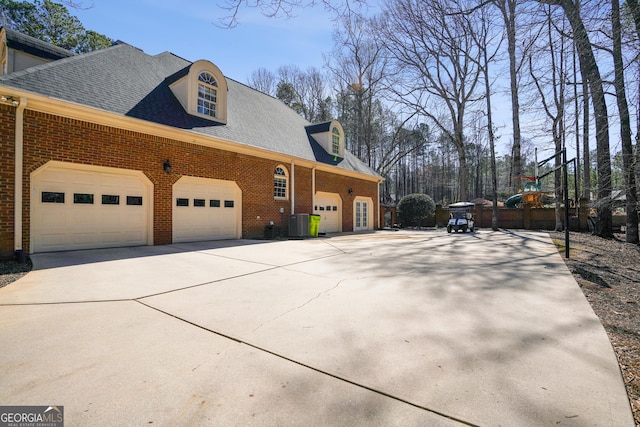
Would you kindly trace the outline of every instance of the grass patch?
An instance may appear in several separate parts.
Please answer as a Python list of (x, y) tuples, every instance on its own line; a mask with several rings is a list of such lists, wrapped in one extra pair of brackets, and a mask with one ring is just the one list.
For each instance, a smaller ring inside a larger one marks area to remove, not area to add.
[[(565, 256), (565, 250), (566, 252), (565, 244), (565, 240), (556, 239), (552, 239), (552, 240), (558, 251), (562, 256)], [(569, 242), (569, 257), (570, 257), (577, 254), (578, 250), (576, 247)]]

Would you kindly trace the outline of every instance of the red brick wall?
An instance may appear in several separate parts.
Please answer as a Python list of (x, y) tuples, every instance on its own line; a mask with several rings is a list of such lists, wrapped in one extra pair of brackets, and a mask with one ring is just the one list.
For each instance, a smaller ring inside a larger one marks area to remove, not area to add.
[[(273, 171), (278, 164), (283, 164), (291, 175), (291, 164), (274, 161), (144, 134), (27, 110), (25, 114), (24, 135), (24, 212), (23, 245), (25, 252), (29, 254), (30, 226), (29, 219), (30, 173), (51, 160), (137, 170), (142, 170), (154, 185), (154, 244), (169, 244), (172, 237), (172, 185), (183, 175), (235, 181), (242, 191), (242, 237), (247, 238), (263, 236), (265, 226), (271, 223), (286, 225), (291, 206), (291, 200), (279, 201), (273, 199)], [(0, 106), (2, 154), (0, 165), (2, 215), (0, 250), (13, 253), (13, 191), (11, 187), (13, 170), (13, 134), (15, 109)], [(352, 202), (355, 195), (368, 196), (375, 201), (377, 197), (377, 184), (322, 172), (316, 173), (316, 190), (340, 193), (344, 197), (343, 230), (352, 230)], [(295, 165), (295, 208), (298, 213), (311, 212), (312, 170)], [(161, 166), (169, 158), (173, 167), (171, 174), (166, 174)], [(347, 188), (353, 188), (353, 197), (347, 194)]]
[[(373, 209), (373, 225), (376, 229), (379, 225), (379, 210), (377, 206), (378, 194), (378, 184), (367, 181), (347, 177), (339, 175), (335, 175), (322, 171), (317, 171), (316, 176), (316, 191), (320, 191), (340, 194), (343, 201), (342, 224), (342, 229), (344, 232), (353, 231), (354, 216), (353, 207), (354, 199), (358, 196), (371, 198), (375, 205)], [(352, 194), (348, 193), (351, 188)]]

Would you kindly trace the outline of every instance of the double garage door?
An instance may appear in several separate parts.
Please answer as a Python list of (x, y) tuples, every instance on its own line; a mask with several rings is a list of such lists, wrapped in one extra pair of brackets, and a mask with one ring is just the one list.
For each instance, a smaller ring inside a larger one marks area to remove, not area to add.
[[(153, 185), (142, 172), (122, 169), (96, 167), (58, 162), (51, 162), (31, 174), (31, 252), (43, 252), (97, 248), (148, 245), (153, 244)], [(241, 236), (241, 192), (234, 182), (200, 178), (183, 177), (174, 184), (172, 192), (173, 214), (173, 242), (238, 238)]]
[(42, 252), (96, 248), (143, 245), (152, 243), (151, 217), (152, 195), (152, 184), (141, 172), (117, 169), (65, 164), (60, 162), (50, 162), (33, 173), (31, 177), (31, 252)]

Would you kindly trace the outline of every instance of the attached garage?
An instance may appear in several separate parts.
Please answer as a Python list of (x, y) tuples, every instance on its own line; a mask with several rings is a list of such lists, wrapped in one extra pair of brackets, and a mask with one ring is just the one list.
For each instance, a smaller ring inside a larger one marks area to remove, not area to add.
[(151, 224), (152, 212), (152, 184), (142, 172), (115, 168), (98, 167), (51, 161), (31, 174), (31, 253), (111, 247), (148, 245), (153, 244)]
[(342, 232), (342, 200), (339, 194), (335, 193), (321, 192), (317, 192), (315, 196), (314, 207), (314, 213), (321, 216), (319, 231), (321, 233)]
[(241, 238), (241, 190), (235, 182), (231, 181), (183, 176), (173, 186), (173, 242), (182, 242), (229, 239)]

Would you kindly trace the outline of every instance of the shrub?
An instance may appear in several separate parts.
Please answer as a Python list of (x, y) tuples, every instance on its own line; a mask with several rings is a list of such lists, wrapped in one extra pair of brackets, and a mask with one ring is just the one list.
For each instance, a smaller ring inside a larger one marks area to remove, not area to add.
[(406, 196), (402, 198), (398, 205), (398, 214), (400, 222), (405, 226), (420, 226), (424, 222), (431, 219), (435, 216), (435, 203), (431, 197), (425, 194), (415, 193)]

